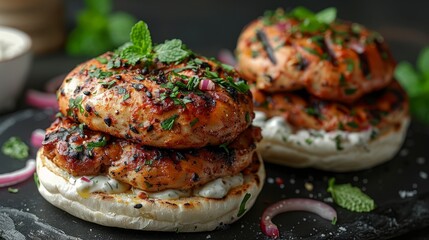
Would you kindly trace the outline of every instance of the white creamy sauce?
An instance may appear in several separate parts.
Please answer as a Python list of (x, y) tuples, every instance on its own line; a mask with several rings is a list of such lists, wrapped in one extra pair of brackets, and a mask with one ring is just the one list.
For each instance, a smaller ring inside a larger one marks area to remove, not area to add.
[(15, 57), (16, 56), (17, 56), (27, 49), (28, 49), (29, 45), (30, 45), (28, 37), (27, 37), (21, 33), (16, 31), (17, 30), (8, 30), (8, 28), (5, 29), (0, 29), (0, 60), (10, 59)]
[(341, 150), (357, 146), (365, 148), (368, 144), (374, 134), (377, 134), (378, 130), (375, 128), (370, 128), (366, 130), (358, 132), (350, 132), (338, 130), (329, 132), (323, 130), (301, 129), (296, 131), (287, 123), (283, 117), (278, 116), (267, 119), (266, 115), (262, 112), (255, 111), (255, 117), (253, 124), (262, 128), (262, 134), (265, 139), (273, 139), (290, 144), (297, 145), (305, 149), (311, 149), (314, 151), (320, 151), (322, 152), (336, 150)]
[(220, 178), (219, 178), (206, 184), (199, 188), (194, 191), (194, 195), (209, 198), (222, 198), (227, 195), (230, 189), (239, 186), (243, 184), (243, 177), (241, 173), (237, 175)]
[(151, 193), (147, 193), (150, 198), (159, 199), (169, 200), (182, 198), (184, 197), (188, 197), (192, 194), (191, 193), (190, 191), (185, 191), (169, 189), (170, 190), (164, 190), (159, 192)]
[(85, 198), (89, 196), (90, 193), (100, 192), (107, 193), (122, 193), (128, 190), (130, 187), (129, 185), (116, 180), (111, 178), (107, 176), (83, 176), (85, 177), (70, 178), (70, 182), (75, 185), (77, 193)]
[[(194, 190), (177, 190), (171, 189), (158, 192), (147, 192), (133, 188), (133, 193), (137, 195), (139, 192), (143, 192), (150, 198), (168, 200), (176, 199), (193, 196), (197, 196), (209, 198), (222, 198), (227, 195), (230, 189), (242, 185), (244, 181), (242, 174), (240, 174), (233, 176), (228, 176), (216, 179)], [(74, 185), (78, 194), (82, 197), (85, 198), (89, 197), (89, 194), (99, 192), (112, 194), (113, 193), (122, 193), (127, 191), (130, 187), (129, 185), (113, 179), (107, 176), (83, 176), (85, 177), (70, 178), (70, 183)]]

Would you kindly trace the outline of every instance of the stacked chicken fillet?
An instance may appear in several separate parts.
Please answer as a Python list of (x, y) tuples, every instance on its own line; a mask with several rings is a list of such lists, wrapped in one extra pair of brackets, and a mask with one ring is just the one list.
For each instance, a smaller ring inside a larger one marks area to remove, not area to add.
[(243, 77), (253, 83), (253, 94), (256, 113), (255, 124), (262, 127), (264, 139), (260, 145), (264, 160), (295, 167), (312, 167), (335, 171), (347, 171), (368, 168), (392, 158), (401, 146), (405, 136), (409, 120), (408, 113), (408, 100), (404, 91), (393, 77), (395, 62), (382, 37), (377, 33), (358, 24), (339, 20), (335, 20), (327, 24), (316, 20), (318, 16), (303, 17), (302, 14), (310, 15), (308, 10), (300, 9), (287, 13), (280, 9), (252, 22), (243, 30), (237, 45), (238, 68)]
[(107, 53), (78, 66), (68, 74), (58, 92), (59, 107), (61, 114), (47, 130), (46, 136), (38, 156), (38, 172), (41, 183), (40, 192), (51, 203), (82, 219), (108, 226), (159, 231), (206, 231), (237, 220), (252, 206), (262, 187), (265, 175), (263, 166), (256, 152), (256, 144), (261, 138), (260, 129), (250, 125), (254, 116), (251, 92), (245, 83), (234, 70), (219, 63), (193, 54), (182, 61), (167, 64), (156, 59), (152, 62), (141, 61), (132, 66), (112, 53)]

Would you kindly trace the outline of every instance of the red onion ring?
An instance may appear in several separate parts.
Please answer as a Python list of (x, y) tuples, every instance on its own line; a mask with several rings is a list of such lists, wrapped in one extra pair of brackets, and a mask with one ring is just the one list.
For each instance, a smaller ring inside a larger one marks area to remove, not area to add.
[(237, 62), (233, 54), (230, 50), (226, 49), (221, 49), (219, 53), (218, 54), (218, 58), (222, 63), (230, 65), (235, 67), (237, 63)]
[(210, 91), (215, 90), (215, 84), (209, 79), (204, 79), (202, 80), (201, 80), (199, 85), (199, 89), (203, 91)]
[(34, 159), (31, 159), (27, 160), (26, 165), (25, 167), (19, 170), (8, 173), (0, 174), (0, 187), (5, 187), (13, 185), (26, 180), (27, 179), (32, 176), (35, 171), (36, 167), (36, 162)]
[(335, 210), (329, 205), (319, 201), (311, 199), (297, 198), (293, 198), (291, 199), (286, 199), (273, 204), (268, 207), (263, 213), (260, 224), (261, 229), (264, 234), (275, 239), (279, 237), (279, 232), (278, 228), (271, 220), (277, 215), (281, 213), (293, 211), (306, 211), (314, 213), (327, 220), (333, 221), (337, 218), (337, 214)]
[(44, 109), (49, 108), (58, 109), (58, 104), (57, 99), (55, 94), (51, 93), (45, 93), (34, 90), (28, 90), (26, 96), (26, 103), (31, 106)]
[(41, 129), (37, 129), (33, 131), (31, 135), (31, 143), (34, 147), (38, 148), (42, 147), (42, 143), (44, 139), (46, 131)]

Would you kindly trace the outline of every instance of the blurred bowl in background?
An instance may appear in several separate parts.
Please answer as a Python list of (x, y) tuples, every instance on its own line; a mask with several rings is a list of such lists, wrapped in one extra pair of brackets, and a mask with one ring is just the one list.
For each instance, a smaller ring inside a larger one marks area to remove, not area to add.
[(25, 33), (17, 29), (8, 27), (0, 26), (0, 111), (2, 112), (14, 108), (18, 97), (20, 94), (25, 84), (31, 63), (32, 57), (31, 47), (32, 43), (31, 38)]

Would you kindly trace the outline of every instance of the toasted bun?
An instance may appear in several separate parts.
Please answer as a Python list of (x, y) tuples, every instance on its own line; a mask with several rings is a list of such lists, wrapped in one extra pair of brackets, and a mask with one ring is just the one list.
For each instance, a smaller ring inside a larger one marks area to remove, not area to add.
[(405, 138), (407, 129), (409, 124), (409, 118), (405, 117), (398, 125), (380, 133), (375, 139), (369, 141), (367, 145), (361, 146), (346, 146), (341, 151), (334, 148), (321, 149), (316, 146), (317, 142), (313, 142), (311, 145), (299, 144), (289, 141), (285, 142), (271, 136), (264, 135), (264, 127), (262, 132), (263, 136), (263, 140), (258, 145), (258, 149), (265, 161), (298, 168), (311, 167), (324, 170), (338, 172), (355, 171), (369, 168), (389, 160), (393, 158), (400, 148)]
[[(147, 199), (140, 199), (130, 191), (119, 194), (93, 193), (87, 198), (82, 198), (70, 182), (71, 175), (59, 168), (39, 150), (37, 157), (37, 171), (40, 183), (39, 191), (44, 198), (52, 204), (79, 218), (102, 225), (123, 228), (153, 231), (168, 231), (191, 232), (210, 231), (223, 224), (229, 224), (239, 219), (242, 215), (238, 216), (239, 209), (245, 195), (249, 192), (250, 196), (246, 203), (246, 211), (251, 208), (262, 188), (265, 177), (265, 171), (260, 156), (255, 156), (258, 160), (253, 163), (257, 169), (254, 173), (244, 175), (244, 184), (231, 189), (223, 199), (212, 199), (200, 197), (188, 197), (175, 200)], [(142, 208), (136, 209), (135, 204), (141, 204)]]

